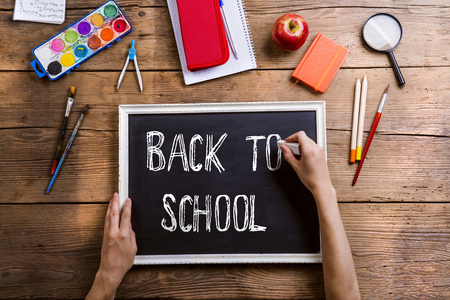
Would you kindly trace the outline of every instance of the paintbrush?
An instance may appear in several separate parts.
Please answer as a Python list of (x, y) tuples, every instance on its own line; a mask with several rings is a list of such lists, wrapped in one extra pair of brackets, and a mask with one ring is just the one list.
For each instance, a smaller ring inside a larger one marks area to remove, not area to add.
[(68, 119), (73, 105), (75, 92), (75, 87), (71, 85), (70, 94), (67, 103), (65, 115), (63, 121), (62, 127), (60, 133), (58, 142), (54, 158), (54, 160), (51, 171), (51, 175), (53, 175), (57, 166), (60, 154), (59, 154), (62, 147), (63, 140)]
[(90, 105), (86, 105), (83, 109), (81, 113), (78, 121), (67, 144), (63, 154), (54, 173), (50, 183), (46, 191), (47, 195), (50, 191), (58, 173), (61, 167), (66, 156), (69, 151), (75, 137), (87, 111)]

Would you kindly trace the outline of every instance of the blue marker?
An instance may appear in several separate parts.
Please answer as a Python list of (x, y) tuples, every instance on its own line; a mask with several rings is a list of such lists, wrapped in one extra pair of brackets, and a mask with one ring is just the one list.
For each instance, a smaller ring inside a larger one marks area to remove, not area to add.
[(224, 2), (223, 4), (223, 0), (219, 0), (221, 11), (221, 13), (224, 25), (226, 32), (227, 39), (232, 51), (235, 58), (238, 59), (237, 53), (233, 42), (232, 40), (231, 33), (230, 33), (228, 25), (223, 8)]
[(58, 173), (69, 150), (78, 131), (79, 127), (80, 127), (86, 113), (89, 105), (86, 105), (83, 109), (81, 113), (80, 117), (73, 131), (69, 141), (68, 142), (64, 152), (60, 160), (52, 178), (46, 192), (47, 195), (50, 191)]

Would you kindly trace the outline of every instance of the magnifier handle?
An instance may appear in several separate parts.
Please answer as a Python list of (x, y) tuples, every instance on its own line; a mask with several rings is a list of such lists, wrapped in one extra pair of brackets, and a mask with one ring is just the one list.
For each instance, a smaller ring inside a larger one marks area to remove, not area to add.
[(405, 81), (399, 67), (392, 51), (388, 51), (389, 58), (394, 69), (397, 77), (398, 83), (399, 86), (402, 87), (404, 86), (406, 82)]

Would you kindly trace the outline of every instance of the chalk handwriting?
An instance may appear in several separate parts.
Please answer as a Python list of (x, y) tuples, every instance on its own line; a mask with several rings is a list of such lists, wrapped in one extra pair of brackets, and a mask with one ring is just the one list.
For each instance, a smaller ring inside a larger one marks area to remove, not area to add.
[[(178, 227), (184, 232), (200, 232), (201, 215), (205, 217), (204, 228), (205, 232), (211, 232), (211, 227), (213, 216), (215, 221), (215, 228), (220, 232), (226, 232), (231, 226), (231, 198), (227, 195), (218, 195), (215, 200), (214, 211), (214, 215), (212, 209), (212, 195), (205, 195), (204, 209), (200, 209), (199, 199), (200, 195), (194, 195), (193, 198), (189, 195), (184, 195), (181, 199), (178, 206), (178, 221), (170, 203), (176, 204), (176, 197), (172, 194), (165, 194), (162, 200), (163, 206), (169, 217), (170, 221), (166, 218), (161, 219), (161, 224), (162, 228), (170, 232), (174, 232)], [(255, 224), (255, 195), (238, 195), (234, 197), (233, 206), (233, 223), (234, 229), (238, 232), (243, 232), (247, 230), (251, 232), (266, 231), (266, 226), (260, 226)], [(220, 219), (220, 208), (219, 203), (223, 198), (226, 203), (225, 225), (221, 228)], [(244, 204), (244, 209), (243, 224), (239, 228), (239, 219), (238, 202), (241, 200)], [(186, 205), (192, 206), (192, 214), (193, 212), (192, 224), (186, 224)]]
[[(176, 134), (174, 138), (168, 164), (168, 167), (167, 169), (169, 172), (172, 166), (173, 160), (176, 157), (180, 157), (184, 171), (188, 172), (189, 170), (188, 160), (184, 141), (183, 134)], [(176, 150), (179, 149), (178, 151)]]
[[(203, 139), (200, 135), (196, 134), (191, 138), (189, 145), (189, 153), (187, 153), (184, 135), (180, 133), (181, 134), (176, 134), (173, 140), (167, 167), (167, 171), (171, 170), (175, 158), (180, 158), (182, 167), (185, 172), (189, 172), (191, 170), (197, 172), (203, 168), (203, 164), (195, 162), (197, 144), (203, 144)], [(150, 131), (146, 133), (147, 149), (147, 168), (151, 171), (160, 171), (165, 169), (166, 163), (166, 159), (161, 148), (165, 140), (165, 137), (163, 133), (158, 131)], [(212, 172), (212, 165), (214, 165), (221, 174), (225, 169), (222, 165), (217, 154), (218, 151), (229, 134), (225, 133), (220, 136), (218, 141), (214, 144), (214, 136), (211, 134), (206, 134), (206, 153), (204, 165), (204, 169), (209, 172)]]
[(248, 136), (247, 135), (246, 140), (253, 140), (253, 148), (252, 165), (252, 170), (255, 171), (256, 171), (257, 167), (257, 157), (258, 151), (257, 144), (258, 140), (266, 139), (265, 138), (265, 136)]
[(279, 149), (278, 148), (277, 155), (277, 163), (275, 167), (272, 167), (270, 158), (271, 156), (271, 152), (270, 141), (272, 137), (276, 137), (276, 141), (281, 140), (281, 139), (280, 135), (276, 134), (271, 134), (267, 137), (266, 144), (266, 158), (267, 168), (271, 171), (275, 171), (279, 169), (281, 165), (282, 161), (282, 155), (281, 157), (282, 151)]
[(276, 138), (277, 141), (281, 139), (280, 135), (276, 134), (270, 134), (267, 138), (267, 140), (265, 136), (248, 136), (247, 135), (246, 140), (252, 140), (253, 142), (253, 147), (252, 166), (252, 170), (255, 171), (257, 170), (258, 142), (259, 140), (263, 140), (266, 139), (266, 148), (265, 152), (266, 156), (266, 164), (267, 168), (271, 171), (275, 171), (279, 169), (281, 165), (282, 161), (281, 151), (282, 150), (278, 149), (277, 154), (277, 162), (275, 167), (272, 167), (271, 162), (271, 151), (270, 142), (271, 138)]
[(220, 138), (217, 144), (213, 145), (213, 135), (207, 135), (206, 152), (205, 164), (205, 168), (207, 171), (211, 171), (211, 163), (215, 163), (214, 164), (219, 171), (220, 173), (225, 170), (221, 164), (216, 154), (220, 147), (223, 143), (225, 139), (228, 136), (225, 132)]
[[(159, 171), (164, 169), (165, 167), (165, 159), (163, 154), (160, 148), (164, 142), (164, 136), (165, 135), (160, 132), (156, 131), (150, 131), (152, 132), (147, 132), (147, 168), (153, 171)], [(155, 166), (154, 155), (156, 155), (158, 159), (158, 165)], [(158, 141), (155, 146), (154, 137), (158, 137)]]
[(191, 139), (190, 144), (189, 151), (193, 154), (189, 156), (189, 165), (192, 170), (196, 172), (200, 171), (202, 169), (202, 165), (201, 163), (195, 164), (196, 150), (196, 143), (198, 140), (201, 145), (203, 143), (203, 139), (199, 134), (195, 134)]
[[(211, 173), (213, 164), (221, 174), (225, 169), (220, 160), (217, 153), (227, 137), (227, 133), (222, 134), (216, 143), (214, 143), (214, 135), (206, 133), (205, 156), (204, 164), (196, 162), (197, 146), (203, 144), (204, 140), (202, 136), (197, 134), (191, 137), (189, 144), (189, 151), (187, 151), (184, 134), (178, 133), (173, 137), (172, 145), (167, 164), (167, 171), (171, 170), (175, 160), (179, 160), (184, 171), (187, 172), (191, 171), (198, 172), (203, 169)], [(147, 168), (151, 171), (160, 171), (166, 169), (166, 158), (161, 148), (165, 141), (165, 136), (162, 132), (156, 131), (150, 131), (146, 133), (147, 149)], [(271, 140), (279, 141), (281, 138), (279, 134), (271, 134), (266, 137), (262, 135), (254, 135), (246, 136), (246, 141), (253, 141), (252, 154), (252, 171), (256, 171), (258, 162), (258, 141), (265, 140), (265, 150), (266, 166), (269, 171), (276, 171), (280, 168), (282, 161), (282, 151), (278, 148), (276, 156), (276, 164), (272, 167), (271, 154)]]
[[(161, 226), (165, 231), (173, 232), (179, 229), (184, 232), (198, 232), (202, 231), (211, 232), (214, 219), (215, 229), (219, 232), (225, 232), (232, 228), (238, 232), (248, 231), (253, 232), (266, 231), (266, 226), (255, 225), (255, 195), (248, 196), (244, 194), (236, 195), (232, 203), (231, 197), (225, 194), (218, 195), (213, 202), (212, 195), (205, 195), (201, 206), (200, 195), (183, 195), (178, 204), (178, 217), (176, 212), (177, 200), (173, 194), (167, 193), (162, 197), (163, 207), (168, 216), (161, 219)], [(171, 170), (174, 163), (180, 162), (182, 169), (186, 172), (198, 172), (203, 169), (211, 173), (213, 165), (221, 174), (225, 169), (218, 156), (218, 152), (229, 134), (223, 133), (215, 143), (213, 134), (205, 134), (205, 141), (200, 134), (194, 134), (190, 139), (188, 149), (186, 145), (186, 140), (184, 134), (180, 133), (174, 135), (166, 167), (166, 157), (163, 152), (162, 147), (165, 141), (165, 135), (158, 131), (150, 131), (146, 133), (147, 151), (147, 168), (151, 171)], [(246, 141), (253, 141), (252, 152), (252, 170), (256, 172), (258, 161), (258, 142), (265, 139), (265, 156), (267, 169), (274, 172), (280, 168), (282, 161), (281, 149), (277, 151), (276, 162), (274, 167), (271, 158), (272, 154), (271, 145), (273, 140), (277, 141), (281, 139), (280, 134), (269, 134), (267, 137), (263, 135), (254, 135), (246, 136)], [(196, 160), (197, 146), (205, 144), (205, 152), (204, 165)], [(192, 221), (186, 221), (186, 210), (192, 213)], [(225, 213), (220, 211), (221, 207), (226, 209)]]

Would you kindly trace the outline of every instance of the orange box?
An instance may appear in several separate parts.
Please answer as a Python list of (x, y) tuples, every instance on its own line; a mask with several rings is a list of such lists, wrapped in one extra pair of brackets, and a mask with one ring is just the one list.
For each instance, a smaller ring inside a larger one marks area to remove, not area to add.
[(320, 33), (318, 33), (313, 42), (294, 71), (292, 75), (297, 81), (300, 81), (311, 87), (316, 91), (324, 94), (329, 85), (345, 59), (348, 53), (347, 49), (331, 40)]

